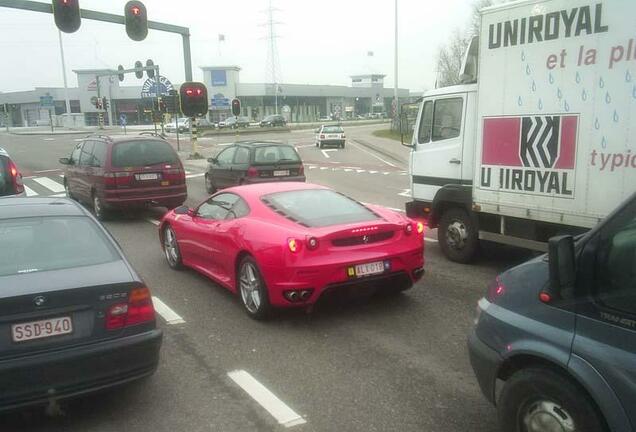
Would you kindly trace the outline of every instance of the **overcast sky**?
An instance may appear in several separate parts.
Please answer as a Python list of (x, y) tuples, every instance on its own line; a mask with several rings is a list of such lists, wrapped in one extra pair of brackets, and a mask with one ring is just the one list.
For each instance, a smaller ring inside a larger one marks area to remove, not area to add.
[[(277, 30), (282, 83), (350, 85), (349, 75), (370, 72), (387, 74), (385, 86), (393, 86), (393, 8), (394, 0), (272, 0), (276, 8)], [(267, 47), (265, 22), (268, 0), (179, 0), (145, 0), (149, 19), (189, 27), (191, 32), (192, 60), (194, 80), (202, 80), (200, 66), (237, 65), (242, 68), (241, 82), (266, 82)], [(151, 30), (144, 42), (133, 42), (127, 37), (124, 27), (119, 25), (83, 20), (80, 30), (72, 34), (63, 34), (69, 87), (78, 85), (73, 69), (132, 67), (135, 60), (153, 59), (161, 68), (161, 73), (177, 84), (184, 80), (181, 36)], [(52, 15), (0, 8), (1, 49), (0, 91), (28, 90), (38, 87), (63, 86), (57, 34)], [(468, 26), (473, 0), (399, 0), (399, 86), (416, 91), (433, 87), (435, 80), (435, 55), (437, 48), (449, 38), (455, 28)], [(81, 8), (121, 14), (126, 2), (122, 0), (80, 0)], [(141, 81), (129, 74), (122, 85), (140, 85)], [(225, 34), (225, 43), (218, 44), (218, 34)], [(375, 54), (372, 58), (367, 55), (370, 50)]]

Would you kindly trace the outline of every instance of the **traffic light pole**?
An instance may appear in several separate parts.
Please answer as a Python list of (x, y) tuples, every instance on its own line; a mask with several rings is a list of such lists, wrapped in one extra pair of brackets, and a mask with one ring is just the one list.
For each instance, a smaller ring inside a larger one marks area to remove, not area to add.
[(191, 119), (190, 131), (191, 137), (191, 153), (190, 158), (196, 158), (198, 153), (197, 142), (197, 118), (193, 116)]
[[(192, 72), (189, 28), (153, 21), (148, 21), (148, 28), (155, 30), (178, 34), (182, 35), (185, 78), (185, 81), (192, 81)], [(1, 7), (53, 14), (52, 4), (26, 0), (0, 0), (0, 7)], [(123, 25), (125, 25), (125, 16), (106, 13), (84, 9), (80, 9), (81, 19), (86, 19)]]

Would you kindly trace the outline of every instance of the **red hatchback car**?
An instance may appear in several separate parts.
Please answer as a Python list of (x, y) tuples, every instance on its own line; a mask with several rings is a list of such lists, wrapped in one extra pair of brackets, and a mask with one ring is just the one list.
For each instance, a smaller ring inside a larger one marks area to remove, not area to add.
[(171, 209), (182, 205), (188, 196), (184, 169), (177, 154), (170, 144), (161, 138), (145, 136), (99, 136), (88, 137), (76, 145), (70, 157), (58, 160), (65, 166), (64, 186), (69, 197), (92, 205), (97, 219), (105, 219), (110, 209), (124, 209), (141, 208), (149, 206), (162, 206)]
[(257, 319), (266, 317), (272, 307), (311, 306), (326, 290), (345, 290), (350, 287), (401, 291), (409, 288), (423, 276), (424, 225), (384, 207), (365, 205), (323, 186), (292, 182), (247, 185), (227, 189), (214, 195), (194, 209), (180, 207), (166, 214), (159, 227), (160, 240), (169, 265), (176, 269), (187, 266), (209, 277), (231, 291), (237, 293), (248, 315)]

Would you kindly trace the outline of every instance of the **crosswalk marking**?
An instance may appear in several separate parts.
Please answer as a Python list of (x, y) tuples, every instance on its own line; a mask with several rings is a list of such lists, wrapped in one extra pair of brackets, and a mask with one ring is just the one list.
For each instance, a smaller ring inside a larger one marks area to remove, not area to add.
[(33, 180), (48, 189), (56, 193), (64, 192), (65, 190), (64, 186), (51, 179), (47, 177), (35, 177), (37, 178), (33, 178)]
[(39, 195), (37, 193), (27, 186), (25, 184), (24, 187), (27, 197)]

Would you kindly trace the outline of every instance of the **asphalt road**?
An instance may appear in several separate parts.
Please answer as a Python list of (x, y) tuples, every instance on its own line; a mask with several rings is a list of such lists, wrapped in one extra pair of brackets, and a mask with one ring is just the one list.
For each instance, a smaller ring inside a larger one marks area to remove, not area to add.
[[(164, 210), (156, 209), (134, 216), (119, 216), (105, 223), (154, 294), (185, 322), (169, 324), (165, 310), (157, 320), (165, 332), (160, 368), (154, 376), (136, 384), (63, 404), (62, 415), (47, 416), (41, 408), (27, 409), (0, 416), (0, 431), (175, 431), (179, 430), (198, 431), (383, 431), (496, 432), (495, 411), (481, 395), (468, 360), (465, 343), (478, 299), (484, 294), (486, 285), (498, 272), (528, 258), (527, 252), (497, 247), (486, 249), (477, 263), (468, 267), (449, 262), (441, 255), (434, 231), (426, 233), (426, 275), (414, 288), (396, 297), (322, 301), (310, 312), (285, 310), (266, 323), (250, 320), (232, 294), (192, 271), (170, 271), (160, 250), (155, 223)], [(305, 163), (308, 181), (329, 186), (363, 201), (403, 210), (409, 183), (401, 149), (394, 149), (394, 159), (358, 143), (357, 139), (384, 147), (388, 144), (369, 135), (373, 127), (347, 128), (347, 148), (324, 152), (314, 146), (312, 131), (272, 134), (259, 138), (284, 140), (297, 146)], [(0, 147), (6, 147), (23, 171), (34, 194), (53, 194), (49, 183), (35, 180), (44, 177), (60, 182), (57, 159), (68, 154), (79, 136), (20, 136), (0, 134)], [(299, 415), (304, 423), (286, 428), (227, 374), (244, 370)], [(202, 174), (205, 163), (188, 161), (188, 205), (193, 206), (206, 198)], [(199, 141), (203, 154), (213, 154), (232, 138)]]

